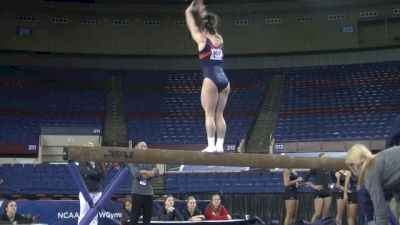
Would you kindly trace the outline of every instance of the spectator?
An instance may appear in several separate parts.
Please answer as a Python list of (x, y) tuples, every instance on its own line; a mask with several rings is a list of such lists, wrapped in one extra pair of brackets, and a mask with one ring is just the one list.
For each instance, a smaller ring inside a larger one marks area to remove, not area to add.
[(17, 206), (16, 201), (12, 200), (6, 202), (3, 214), (1, 216), (0, 221), (2, 224), (7, 223), (7, 224), (16, 225), (22, 223), (31, 223), (31, 222), (39, 220), (39, 217), (37, 216), (23, 216), (17, 213)]
[(174, 206), (174, 199), (172, 195), (169, 195), (165, 197), (165, 204), (164, 208), (161, 209), (158, 215), (158, 219), (161, 221), (183, 221), (183, 217), (181, 213), (176, 209), (172, 206)]
[(196, 199), (192, 196), (190, 196), (189, 198), (188, 196), (186, 203), (187, 203), (186, 208), (182, 210), (181, 214), (182, 214), (184, 220), (189, 221), (201, 221), (205, 219), (204, 215), (202, 215), (202, 213), (197, 207)]
[(211, 201), (205, 210), (205, 219), (208, 220), (230, 220), (233, 218), (229, 214), (225, 207), (221, 204), (221, 200), (220, 195), (216, 194), (215, 194), (211, 196)]
[[(101, 180), (106, 177), (106, 171), (103, 164), (99, 162), (89, 161), (80, 161), (78, 167), (78, 169), (82, 177), (92, 199), (94, 204), (98, 201), (102, 194)], [(78, 224), (79, 224), (87, 212), (90, 208), (89, 204), (86, 201), (81, 192), (79, 193), (80, 209), (80, 214), (78, 220)], [(97, 214), (94, 219), (90, 223), (90, 225), (97, 225), (98, 221)], [(85, 146), (93, 147), (94, 146), (92, 142), (88, 142)]]
[(123, 201), (122, 215), (120, 223), (120, 225), (131, 225), (130, 220), (132, 205), (131, 199), (128, 198)]

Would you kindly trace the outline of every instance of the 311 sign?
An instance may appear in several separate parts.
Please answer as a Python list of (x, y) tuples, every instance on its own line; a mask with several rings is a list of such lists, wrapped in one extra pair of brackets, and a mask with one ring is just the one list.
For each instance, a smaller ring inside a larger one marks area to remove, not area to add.
[(31, 36), (32, 34), (32, 30), (30, 28), (18, 27), (16, 30), (16, 34), (19, 36)]

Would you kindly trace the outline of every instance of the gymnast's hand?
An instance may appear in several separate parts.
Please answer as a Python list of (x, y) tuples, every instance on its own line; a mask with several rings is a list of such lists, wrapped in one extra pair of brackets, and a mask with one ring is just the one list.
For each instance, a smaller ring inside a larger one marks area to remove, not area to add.
[(196, 11), (196, 7), (199, 7), (195, 5), (195, 0), (191, 2), (191, 3), (186, 10), (189, 11)]
[(312, 188), (316, 190), (321, 191), (323, 189), (322, 185), (312, 185)]
[(174, 207), (168, 207), (167, 210), (168, 213), (172, 213), (175, 209)]
[(191, 4), (188, 9), (190, 8), (190, 10), (191, 10), (198, 13), (200, 16), (201, 17), (205, 17), (207, 14), (206, 7), (203, 2), (203, 0), (193, 0)]
[(348, 201), (348, 195), (345, 193), (344, 192), (343, 200), (346, 204)]

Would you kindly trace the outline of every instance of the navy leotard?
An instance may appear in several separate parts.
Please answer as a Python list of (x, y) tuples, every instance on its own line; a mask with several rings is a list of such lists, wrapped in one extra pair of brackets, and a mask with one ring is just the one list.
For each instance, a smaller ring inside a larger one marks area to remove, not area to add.
[[(297, 200), (298, 198), (297, 194), (298, 192), (298, 183), (297, 183), (290, 186), (285, 187), (284, 200)], [(289, 175), (289, 181), (291, 181), (295, 180), (299, 177), (297, 173), (295, 171), (291, 170), (289, 170), (290, 174)]]
[(201, 67), (203, 72), (203, 77), (211, 79), (217, 87), (219, 92), (220, 92), (227, 87), (229, 83), (228, 79), (225, 74), (223, 68), (223, 61), (224, 56), (223, 49), (223, 42), (219, 47), (214, 46), (208, 38), (205, 45), (205, 46), (199, 53), (199, 58), (201, 63)]
[[(356, 176), (352, 175), (350, 179), (349, 184), (348, 191), (349, 189), (350, 193), (348, 193), (348, 200), (349, 204), (357, 204), (358, 200), (357, 191), (357, 186), (358, 180)], [(345, 183), (345, 175), (341, 173), (340, 174), (340, 185), (344, 187)], [(343, 199), (343, 191), (339, 191), (337, 199)]]

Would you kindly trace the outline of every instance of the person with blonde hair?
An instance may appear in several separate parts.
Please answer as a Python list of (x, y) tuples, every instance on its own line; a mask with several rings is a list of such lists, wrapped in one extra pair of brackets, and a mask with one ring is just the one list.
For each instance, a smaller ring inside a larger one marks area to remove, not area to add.
[(385, 191), (391, 191), (395, 197), (398, 204), (400, 200), (400, 147), (398, 146), (384, 150), (374, 156), (367, 147), (361, 144), (356, 144), (349, 149), (346, 156), (345, 162), (348, 166), (354, 175), (358, 176), (358, 185), (364, 185), (370, 196), (372, 201), (374, 210), (375, 224), (380, 225), (388, 225), (388, 206), (385, 199)]

